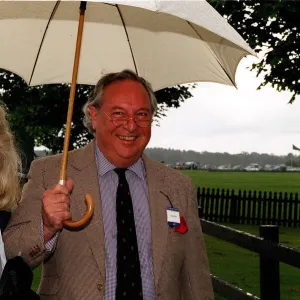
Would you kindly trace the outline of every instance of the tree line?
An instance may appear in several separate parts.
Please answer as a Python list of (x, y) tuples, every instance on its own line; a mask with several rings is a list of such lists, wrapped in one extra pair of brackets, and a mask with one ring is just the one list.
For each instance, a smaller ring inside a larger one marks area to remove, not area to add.
[(232, 154), (225, 152), (207, 152), (209, 151), (198, 152), (190, 150), (187, 151), (183, 150), (168, 149), (160, 148), (148, 148), (144, 151), (149, 157), (155, 160), (168, 164), (172, 164), (174, 165), (178, 162), (196, 162), (203, 166), (204, 165), (213, 165), (217, 166), (222, 165), (230, 165), (232, 166), (237, 165), (246, 166), (252, 163), (257, 163), (263, 166), (267, 164), (273, 165), (277, 165), (284, 164), (288, 166), (292, 166), (291, 165), (300, 167), (300, 156), (295, 155), (291, 153), (287, 155), (278, 156), (278, 155), (262, 153), (252, 152), (243, 152), (236, 154)]

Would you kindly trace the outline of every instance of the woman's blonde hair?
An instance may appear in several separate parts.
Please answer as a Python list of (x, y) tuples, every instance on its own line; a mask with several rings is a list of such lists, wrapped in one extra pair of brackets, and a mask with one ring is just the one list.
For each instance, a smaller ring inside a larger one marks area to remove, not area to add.
[(20, 193), (20, 183), (18, 173), (21, 164), (20, 159), (15, 146), (14, 138), (10, 131), (5, 117), (5, 113), (4, 108), (0, 106), (0, 210), (9, 210), (13, 209), (16, 205), (19, 199)]

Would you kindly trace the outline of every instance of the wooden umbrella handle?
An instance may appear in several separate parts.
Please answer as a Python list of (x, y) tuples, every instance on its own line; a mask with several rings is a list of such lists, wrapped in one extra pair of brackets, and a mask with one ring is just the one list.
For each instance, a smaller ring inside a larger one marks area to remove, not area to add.
[(87, 208), (85, 213), (83, 217), (80, 220), (76, 221), (68, 220), (64, 220), (63, 223), (64, 227), (72, 229), (76, 229), (84, 227), (89, 221), (92, 218), (94, 210), (94, 202), (92, 197), (90, 194), (86, 194), (85, 196), (86, 208)]
[[(74, 103), (79, 63), (80, 54), (82, 37), (84, 21), (84, 17), (86, 8), (86, 1), (81, 1), (80, 6), (80, 14), (79, 18), (77, 38), (74, 61), (72, 79), (68, 109), (66, 128), (63, 152), (61, 168), (60, 173), (59, 184), (64, 185), (66, 181), (67, 177), (67, 169), (68, 153), (71, 127), (72, 123), (72, 118)], [(67, 220), (63, 221), (63, 224), (65, 227), (74, 229), (82, 227), (86, 225), (92, 217), (94, 210), (94, 202), (92, 196), (86, 193), (85, 200), (87, 208), (86, 212), (82, 219), (77, 221)]]

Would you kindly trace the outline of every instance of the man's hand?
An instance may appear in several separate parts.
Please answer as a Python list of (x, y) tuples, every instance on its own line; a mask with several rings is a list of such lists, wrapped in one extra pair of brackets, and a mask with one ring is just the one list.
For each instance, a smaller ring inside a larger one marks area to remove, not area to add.
[(68, 179), (65, 186), (58, 184), (54, 185), (51, 189), (46, 190), (43, 195), (42, 208), (42, 217), (44, 229), (44, 243), (46, 243), (59, 231), (63, 228), (63, 220), (71, 219), (70, 206), (70, 200), (69, 196), (73, 188), (73, 181), (70, 179)]

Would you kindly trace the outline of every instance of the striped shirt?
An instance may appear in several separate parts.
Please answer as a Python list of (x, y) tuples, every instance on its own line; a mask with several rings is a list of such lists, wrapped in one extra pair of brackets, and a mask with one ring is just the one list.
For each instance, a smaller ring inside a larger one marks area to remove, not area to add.
[[(152, 254), (151, 223), (149, 204), (148, 201), (148, 189), (146, 181), (146, 174), (142, 158), (140, 158), (136, 163), (129, 167), (125, 174), (126, 178), (128, 182), (132, 200), (135, 219), (136, 231), (139, 254), (143, 292), (143, 300), (156, 300), (155, 293)], [(118, 175), (113, 171), (116, 167), (108, 161), (95, 143), (95, 152), (100, 190), (100, 195), (102, 206), (103, 223), (104, 225), (106, 280), (105, 287), (105, 293), (104, 300), (115, 300), (115, 295), (117, 280), (116, 272), (117, 256), (117, 235), (116, 212), (116, 195), (118, 183)]]

